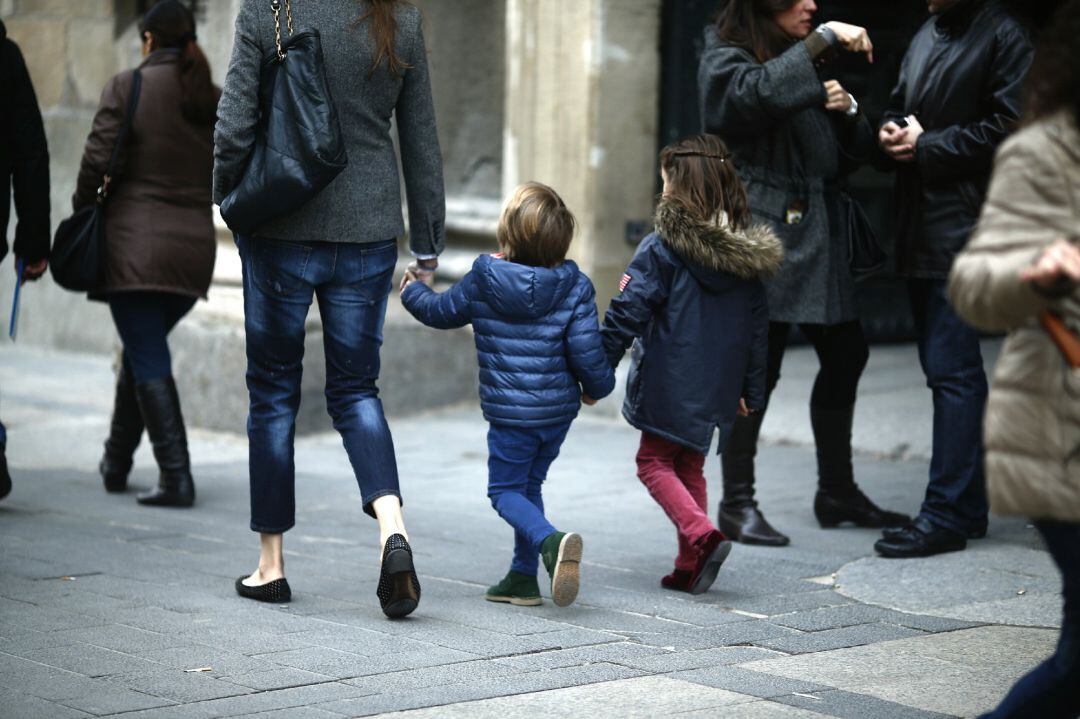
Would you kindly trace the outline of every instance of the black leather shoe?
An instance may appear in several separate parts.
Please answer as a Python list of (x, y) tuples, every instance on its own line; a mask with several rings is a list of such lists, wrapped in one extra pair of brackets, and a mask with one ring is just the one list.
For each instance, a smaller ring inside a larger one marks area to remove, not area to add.
[(155, 457), (159, 466), (159, 483), (156, 489), (138, 496), (137, 501), (142, 505), (172, 507), (191, 507), (195, 499), (195, 490), (191, 474), (186, 433), (175, 382), (170, 377), (137, 384), (135, 389), (139, 408), (152, 444)]
[[(969, 532), (967, 536), (967, 540), (977, 540), (985, 538), (988, 532), (988, 522), (983, 522), (974, 529)], [(893, 539), (899, 536), (907, 529), (908, 525), (906, 524), (902, 526), (888, 527), (883, 530), (882, 534), (884, 539)]]
[(877, 541), (874, 546), (876, 551), (885, 558), (905, 558), (926, 557), (948, 552), (959, 551), (966, 548), (967, 539), (962, 535), (947, 529), (935, 526), (923, 517), (918, 517), (898, 534)]
[(421, 590), (414, 566), (411, 548), (404, 536), (400, 534), (394, 534), (389, 537), (384, 547), (383, 559), (377, 593), (383, 612), (390, 618), (402, 618), (412, 613), (418, 606)]
[(112, 494), (126, 491), (133, 455), (140, 442), (144, 427), (143, 421), (136, 397), (134, 382), (129, 372), (122, 365), (117, 378), (113, 412), (109, 436), (104, 445), (104, 453), (98, 467), (106, 490)]
[(737, 508), (726, 508), (722, 502), (718, 515), (718, 529), (732, 541), (746, 544), (766, 546), (787, 546), (790, 542), (790, 538), (778, 531), (770, 525), (756, 505), (750, 505)]
[(236, 580), (235, 585), (236, 592), (242, 597), (262, 602), (273, 603), (287, 603), (291, 601), (291, 589), (286, 578), (275, 580), (263, 585), (255, 586), (244, 585), (243, 581), (247, 577), (241, 577)]
[(821, 528), (834, 528), (846, 523), (851, 523), (858, 527), (879, 529), (889, 527), (902, 527), (910, 523), (911, 518), (906, 515), (882, 509), (878, 507), (855, 486), (841, 495), (836, 495), (820, 490), (816, 493), (814, 504), (814, 512)]

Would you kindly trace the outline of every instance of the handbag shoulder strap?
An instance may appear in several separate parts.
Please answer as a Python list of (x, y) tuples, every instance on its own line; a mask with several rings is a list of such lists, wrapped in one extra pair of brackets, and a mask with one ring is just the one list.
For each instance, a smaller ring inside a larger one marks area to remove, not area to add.
[(125, 118), (115, 143), (103, 181), (102, 187), (99, 191), (99, 200), (104, 200), (108, 195), (120, 153), (126, 143), (132, 127), (141, 92), (142, 77), (140, 72), (137, 68), (134, 72), (131, 91), (126, 109)]

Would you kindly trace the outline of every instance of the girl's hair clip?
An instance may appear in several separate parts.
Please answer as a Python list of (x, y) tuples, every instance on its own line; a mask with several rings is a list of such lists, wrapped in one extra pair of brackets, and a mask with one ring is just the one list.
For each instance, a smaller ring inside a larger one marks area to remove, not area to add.
[(674, 156), (683, 157), (705, 157), (718, 160), (721, 162), (726, 162), (727, 156), (712, 153), (693, 151), (679, 151), (674, 153)]

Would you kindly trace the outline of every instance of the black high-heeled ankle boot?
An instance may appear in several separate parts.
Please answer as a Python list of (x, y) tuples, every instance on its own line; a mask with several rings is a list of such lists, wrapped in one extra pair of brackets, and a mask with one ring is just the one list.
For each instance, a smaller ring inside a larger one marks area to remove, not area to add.
[(731, 540), (743, 543), (770, 546), (784, 546), (790, 543), (789, 538), (772, 527), (760, 511), (754, 497), (755, 474), (754, 466), (759, 435), (765, 413), (761, 412), (747, 417), (737, 417), (731, 435), (721, 457), (723, 476), (723, 498), (718, 509), (718, 529)]
[(117, 378), (113, 411), (109, 435), (104, 446), (104, 454), (99, 464), (99, 469), (105, 488), (108, 492), (115, 493), (126, 491), (128, 478), (133, 462), (133, 455), (141, 440), (144, 424), (135, 393), (134, 381), (130, 373), (121, 365)]
[(181, 412), (178, 393), (172, 377), (137, 384), (135, 388), (138, 402), (159, 468), (159, 484), (156, 489), (138, 496), (137, 501), (142, 505), (176, 507), (191, 507), (195, 499), (195, 489), (191, 474), (185, 426)]
[(814, 500), (814, 513), (821, 527), (831, 529), (848, 522), (863, 528), (880, 528), (905, 525), (911, 520), (908, 516), (879, 508), (864, 494), (854, 481), (851, 444), (854, 407), (838, 409), (811, 406), (811, 422), (816, 443), (819, 478), (819, 487)]

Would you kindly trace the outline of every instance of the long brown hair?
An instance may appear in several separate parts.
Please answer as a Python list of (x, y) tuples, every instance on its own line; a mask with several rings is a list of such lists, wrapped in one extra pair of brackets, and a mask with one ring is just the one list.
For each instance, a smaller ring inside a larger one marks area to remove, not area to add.
[(792, 43), (792, 39), (774, 20), (775, 15), (792, 7), (798, 0), (727, 0), (726, 4), (719, 9), (716, 16), (716, 29), (719, 39), (749, 52), (760, 62), (764, 63), (783, 53)]
[(724, 142), (716, 135), (699, 135), (686, 138), (666, 147), (661, 151), (659, 162), (667, 180), (664, 198), (679, 204), (701, 221), (710, 222), (724, 213), (731, 229), (744, 229), (750, 225), (751, 215), (745, 188), (734, 166), (730, 152)]
[(375, 58), (371, 71), (372, 75), (385, 60), (389, 73), (399, 76), (412, 67), (398, 55), (396, 48), (398, 25), (395, 12), (397, 6), (405, 3), (401, 0), (361, 0), (369, 7), (356, 22), (357, 25), (370, 21), (370, 33), (375, 46)]
[(191, 11), (177, 0), (160, 0), (145, 14), (140, 24), (140, 33), (150, 33), (154, 50), (177, 49), (181, 51), (179, 70), (181, 90), (181, 112), (189, 122), (202, 126), (212, 126), (216, 119), (216, 108), (217, 100), (207, 59), (197, 43), (195, 20)]
[(1043, 32), (1027, 82), (1027, 122), (1034, 122), (1065, 108), (1071, 113), (1076, 123), (1080, 126), (1080, 0), (1070, 0), (1061, 6)]

